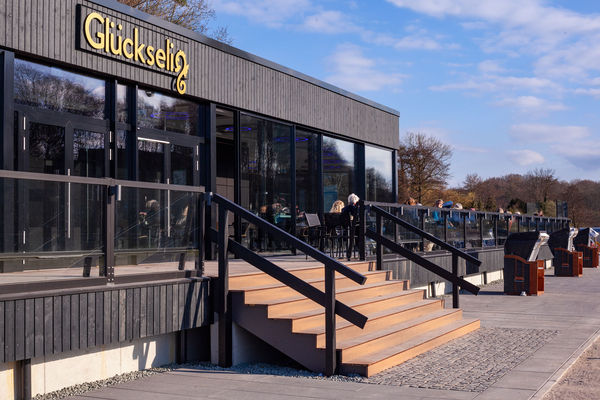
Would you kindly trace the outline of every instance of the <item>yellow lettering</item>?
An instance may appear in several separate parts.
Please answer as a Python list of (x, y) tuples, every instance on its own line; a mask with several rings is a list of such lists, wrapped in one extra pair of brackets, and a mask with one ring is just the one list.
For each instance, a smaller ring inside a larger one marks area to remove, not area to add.
[(143, 56), (143, 50), (145, 46), (145, 44), (140, 44), (139, 41), (139, 32), (138, 28), (134, 28), (134, 33), (135, 53), (135, 61), (138, 61), (145, 64), (145, 60)]
[(109, 48), (110, 30), (110, 21), (108, 17), (106, 17), (104, 22), (105, 32), (104, 37), (105, 35), (105, 37), (104, 43), (105, 47), (104, 49), (107, 54), (109, 52)]
[(177, 78), (176, 83), (176, 89), (179, 94), (185, 94), (187, 86), (185, 80), (187, 76), (189, 69), (189, 65), (187, 62), (185, 53), (180, 49), (175, 56), (175, 62), (177, 66), (176, 69), (177, 71), (181, 70)]
[(155, 62), (154, 55), (154, 47), (149, 45), (149, 46), (146, 47), (146, 53), (148, 57), (147, 64), (147, 65), (152, 66), (153, 66)]
[(156, 54), (156, 64), (159, 68), (163, 69), (165, 68), (165, 64), (164, 62), (166, 58), (166, 55), (164, 50), (162, 49), (157, 49)]
[(84, 27), (84, 31), (85, 37), (88, 43), (92, 48), (96, 49), (100, 49), (104, 48), (104, 35), (98, 31), (95, 36), (100, 40), (97, 42), (93, 40), (90, 29), (91, 22), (95, 20), (101, 23), (103, 22), (103, 17), (99, 13), (93, 12), (88, 15), (85, 20)]
[(110, 45), (110, 50), (112, 54), (117, 55), (121, 55), (122, 53), (122, 38), (119, 34), (119, 36), (117, 36), (118, 47), (116, 49), (114, 45), (115, 39), (115, 35), (113, 34), (111, 38)]
[[(127, 59), (131, 59), (134, 57), (133, 50), (133, 40), (129, 38), (126, 38), (123, 42), (123, 54)], [(127, 50), (128, 47), (132, 50), (130, 51)]]

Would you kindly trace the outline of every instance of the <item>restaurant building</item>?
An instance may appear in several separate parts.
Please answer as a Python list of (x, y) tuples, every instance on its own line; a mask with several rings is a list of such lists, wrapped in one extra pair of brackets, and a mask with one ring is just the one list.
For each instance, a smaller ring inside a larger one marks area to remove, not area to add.
[[(51, 383), (68, 370), (77, 376), (94, 352), (119, 353), (120, 364), (110, 366), (108, 375), (151, 365), (152, 353), (164, 363), (176, 360), (173, 347), (183, 339), (177, 332), (209, 325), (210, 312), (191, 318), (176, 299), (189, 295), (194, 307), (207, 310), (208, 282), (200, 278), (191, 283), (173, 282), (142, 284), (115, 275), (113, 267), (171, 260), (178, 250), (196, 248), (197, 235), (190, 235), (190, 219), (199, 217), (193, 201), (203, 191), (218, 193), (291, 233), (297, 232), (298, 214), (327, 212), (334, 201), (355, 193), (366, 201), (397, 202), (396, 152), (399, 142), (399, 112), (311, 77), (109, 0), (6, 0), (0, 6), (0, 127), (0, 193), (2, 210), (0, 224), (0, 273), (35, 271), (50, 267), (80, 267), (102, 265), (103, 254), (116, 254), (104, 273), (101, 289), (97, 280), (43, 283), (33, 274), (28, 282), (0, 287), (0, 376), (3, 382), (29, 379), (31, 394), (48, 392), (62, 385)], [(266, 240), (260, 231), (236, 219), (230, 226), (233, 235), (251, 249), (272, 254), (290, 254), (285, 245)], [(155, 311), (154, 320), (140, 320), (149, 308)], [(98, 374), (81, 372), (82, 379), (98, 379)], [(107, 193), (117, 201), (106, 209)], [(114, 237), (106, 236), (105, 224), (111, 226)]]

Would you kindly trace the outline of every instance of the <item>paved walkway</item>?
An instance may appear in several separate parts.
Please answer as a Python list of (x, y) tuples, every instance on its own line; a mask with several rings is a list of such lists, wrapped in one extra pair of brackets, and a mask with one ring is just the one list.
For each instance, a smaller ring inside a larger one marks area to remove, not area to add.
[[(544, 395), (598, 336), (600, 327), (600, 270), (585, 269), (583, 278), (573, 278), (546, 276), (546, 293), (537, 297), (503, 296), (501, 286), (494, 286), (483, 289), (479, 296), (461, 295), (461, 306), (466, 317), (481, 318), (482, 326), (492, 332), (496, 330), (531, 330), (532, 335), (540, 336), (538, 330), (551, 333), (548, 339), (538, 343), (541, 347), (529, 354), (525, 360), (515, 365), (481, 392), (422, 388), (384, 384), (372, 384), (254, 374), (244, 374), (228, 371), (216, 371), (189, 369), (180, 369), (88, 393), (71, 400), (110, 399), (235, 399), (239, 400), (250, 399), (266, 400), (273, 399), (385, 399), (392, 398), (414, 400), (421, 399), (476, 400), (509, 400), (532, 399), (541, 400)], [(457, 368), (469, 359), (481, 356), (476, 345), (472, 351), (454, 360)], [(424, 380), (435, 379), (434, 373), (443, 381), (445, 372), (438, 369), (431, 372)], [(467, 383), (471, 377), (465, 375), (464, 379)], [(489, 364), (497, 363), (492, 357)]]

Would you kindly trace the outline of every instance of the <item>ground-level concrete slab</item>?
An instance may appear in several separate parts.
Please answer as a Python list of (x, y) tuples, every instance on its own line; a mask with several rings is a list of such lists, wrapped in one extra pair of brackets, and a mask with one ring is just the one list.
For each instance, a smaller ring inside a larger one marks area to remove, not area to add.
[[(71, 399), (237, 399), (346, 399), (439, 399), (446, 400), (541, 399), (544, 395), (584, 350), (598, 338), (600, 329), (600, 270), (585, 268), (583, 277), (577, 278), (552, 276), (552, 271), (547, 271), (545, 293), (535, 297), (503, 296), (501, 285), (493, 285), (482, 290), (479, 296), (461, 295), (461, 305), (467, 318), (480, 318), (484, 328), (505, 328), (553, 331), (553, 335), (526, 359), (512, 368), (482, 392), (473, 392), (351, 382), (241, 373), (203, 369), (182, 369), (95, 391)], [(444, 370), (435, 370), (431, 374), (443, 374)], [(467, 359), (479, 354), (464, 354)], [(457, 366), (463, 361), (458, 359), (454, 361)]]

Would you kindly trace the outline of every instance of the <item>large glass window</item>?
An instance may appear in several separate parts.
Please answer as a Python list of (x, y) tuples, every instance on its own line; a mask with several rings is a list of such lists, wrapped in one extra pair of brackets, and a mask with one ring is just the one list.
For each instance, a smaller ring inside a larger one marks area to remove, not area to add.
[[(289, 126), (247, 115), (242, 115), (240, 127), (241, 161), (241, 190), (241, 205), (288, 232), (292, 226), (291, 201), (290, 146), (291, 127)], [(276, 242), (259, 230), (248, 231), (249, 247), (262, 251), (280, 250), (286, 248), (284, 244)]]
[(393, 183), (392, 179), (393, 175), (392, 152), (387, 150), (365, 145), (366, 191), (366, 199), (371, 201), (382, 202), (392, 202), (394, 198), (393, 195)]
[[(318, 145), (319, 136), (313, 133), (297, 130), (296, 135), (296, 189), (297, 205), (299, 213), (315, 213), (319, 212), (318, 201), (319, 188), (318, 179), (319, 152)], [(330, 211), (327, 208), (325, 212)]]
[(73, 175), (88, 177), (101, 177), (105, 176), (105, 168), (104, 145), (105, 135), (102, 133), (76, 129), (73, 133), (73, 163), (74, 168)]
[(198, 128), (198, 121), (199, 105), (190, 101), (185, 100), (168, 96), (155, 92), (139, 89), (137, 99), (137, 108), (138, 126), (144, 128), (150, 128), (191, 135), (196, 135)]
[(104, 118), (105, 102), (105, 81), (87, 76), (66, 71), (55, 67), (51, 67), (22, 60), (15, 59), (14, 90), (15, 103), (55, 111), (64, 112), (97, 118)]
[(127, 123), (129, 120), (128, 102), (127, 87), (121, 84), (117, 84), (117, 122)]
[(216, 162), (217, 166), (216, 185), (216, 192), (234, 202), (234, 188), (235, 170), (237, 166), (235, 162), (235, 145), (234, 134), (235, 130), (234, 123), (234, 115), (232, 111), (221, 109), (216, 109), (216, 147), (217, 157)]
[(355, 162), (354, 151), (354, 144), (350, 142), (323, 136), (323, 171), (324, 209), (329, 210), (335, 201), (340, 200), (346, 204), (348, 195), (354, 191)]
[(33, 172), (55, 174), (65, 174), (65, 129), (62, 127), (32, 122), (29, 125), (29, 153), (28, 162), (29, 166), (28, 171)]

